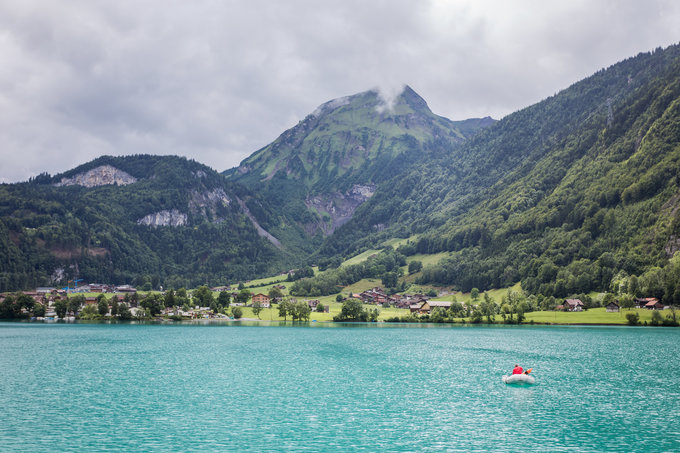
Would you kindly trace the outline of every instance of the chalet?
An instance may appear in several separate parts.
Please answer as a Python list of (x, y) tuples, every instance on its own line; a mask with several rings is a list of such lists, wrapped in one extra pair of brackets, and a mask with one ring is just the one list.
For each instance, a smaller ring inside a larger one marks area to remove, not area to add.
[(111, 288), (107, 285), (98, 283), (90, 283), (89, 286), (89, 292), (100, 293), (108, 292)]
[(378, 287), (374, 287), (359, 294), (351, 294), (351, 297), (360, 299), (363, 303), (368, 304), (383, 305), (387, 303), (391, 304), (396, 303), (399, 298), (399, 296), (392, 297), (386, 294), (383, 288)]
[(419, 312), (421, 307), (424, 304), (422, 303), (414, 303), (410, 305), (409, 306), (410, 312), (412, 313)]
[(425, 295), (419, 294), (412, 295), (406, 294), (401, 296), (396, 297), (394, 303), (397, 308), (408, 308), (410, 309), (412, 305), (416, 305), (421, 306), (423, 302), (427, 301), (429, 299)]
[(657, 299), (655, 298), (651, 298), (654, 300), (650, 300), (647, 304), (645, 304), (644, 308), (651, 310), (662, 310), (664, 309), (664, 305)]
[(410, 308), (411, 302), (400, 296), (393, 296), (394, 305), (396, 308), (400, 308), (404, 309), (406, 308)]
[(447, 311), (451, 306), (453, 302), (439, 301), (425, 301), (420, 305), (419, 313), (424, 314), (429, 314), (436, 308), (441, 308)]
[(320, 302), (320, 300), (306, 300), (307, 304), (311, 310), (315, 310), (318, 305)]
[(39, 287), (36, 289), (36, 293), (47, 295), (45, 294), (50, 294), (56, 291), (56, 288), (52, 287)]
[(618, 312), (620, 311), (620, 307), (619, 304), (615, 301), (611, 301), (610, 303), (606, 305), (606, 312)]
[(259, 303), (261, 307), (265, 308), (269, 308), (270, 306), (270, 300), (269, 296), (261, 293), (259, 293), (252, 296), (252, 304)]
[(658, 302), (657, 298), (652, 297), (650, 298), (636, 298), (635, 301), (635, 305), (639, 308), (646, 308), (647, 304), (651, 302)]
[(362, 292), (359, 296), (363, 303), (370, 304), (374, 304), (379, 305), (389, 301), (390, 300), (389, 296), (385, 293), (383, 289), (379, 287), (375, 287), (373, 288)]
[(566, 299), (563, 305), (566, 306), (568, 311), (582, 311), (584, 307), (584, 306), (583, 302), (579, 299)]
[(211, 288), (211, 291), (216, 292), (222, 292), (231, 291), (231, 287), (229, 286), (219, 286)]
[(115, 291), (118, 292), (131, 293), (135, 293), (137, 292), (136, 288), (133, 287), (129, 285), (121, 285), (115, 287)]
[(85, 299), (85, 303), (86, 305), (90, 305), (97, 304), (98, 302), (96, 297), (86, 297)]

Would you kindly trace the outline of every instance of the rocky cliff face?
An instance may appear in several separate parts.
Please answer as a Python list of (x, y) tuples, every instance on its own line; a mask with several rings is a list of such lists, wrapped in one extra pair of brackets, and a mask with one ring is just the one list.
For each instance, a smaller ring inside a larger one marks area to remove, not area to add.
[(129, 174), (110, 165), (104, 165), (92, 169), (86, 172), (78, 174), (70, 178), (64, 178), (54, 186), (58, 186), (81, 185), (89, 188), (94, 187), (113, 184), (120, 185), (132, 184), (138, 180)]
[(210, 191), (206, 191), (202, 192), (196, 191), (191, 192), (188, 206), (191, 213), (201, 215), (207, 218), (217, 218), (220, 208), (229, 206), (231, 200), (222, 187)]
[(171, 226), (175, 227), (187, 225), (187, 214), (185, 214), (173, 209), (169, 211), (165, 210), (150, 214), (138, 220), (137, 224), (155, 227), (162, 226)]
[(210, 191), (199, 192), (195, 190), (191, 193), (191, 197), (189, 200), (189, 210), (195, 214), (200, 213), (205, 214), (206, 210), (214, 211), (219, 206), (229, 206), (231, 200), (224, 189), (214, 189)]
[(335, 230), (349, 221), (358, 207), (375, 193), (375, 185), (354, 185), (351, 189), (344, 193), (338, 192), (322, 194), (306, 199), (305, 204), (309, 209), (317, 212), (322, 219), (318, 222), (312, 223), (305, 225), (305, 229), (308, 233), (313, 234), (320, 230), (326, 236), (332, 234)]

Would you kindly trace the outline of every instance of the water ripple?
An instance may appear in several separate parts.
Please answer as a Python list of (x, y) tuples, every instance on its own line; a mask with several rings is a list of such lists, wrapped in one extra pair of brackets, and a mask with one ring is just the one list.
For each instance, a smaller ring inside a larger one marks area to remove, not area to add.
[[(0, 450), (7, 451), (563, 451), (680, 451), (680, 342), (679, 329), (574, 328), (544, 327), (525, 328), (483, 327), (385, 328), (346, 326), (300, 327), (104, 325), (44, 325), (0, 323)], [(528, 387), (505, 386), (499, 379), (517, 362), (533, 369), (538, 384)]]

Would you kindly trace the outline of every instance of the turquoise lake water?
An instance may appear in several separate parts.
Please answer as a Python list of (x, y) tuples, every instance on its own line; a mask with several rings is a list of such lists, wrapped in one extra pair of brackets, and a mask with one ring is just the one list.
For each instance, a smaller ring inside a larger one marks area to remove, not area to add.
[[(680, 451), (680, 328), (574, 327), (350, 326), (318, 323), (308, 326), (69, 324), (0, 323), (0, 451), (559, 451)], [(507, 387), (500, 379), (516, 363), (534, 368), (535, 386)]]

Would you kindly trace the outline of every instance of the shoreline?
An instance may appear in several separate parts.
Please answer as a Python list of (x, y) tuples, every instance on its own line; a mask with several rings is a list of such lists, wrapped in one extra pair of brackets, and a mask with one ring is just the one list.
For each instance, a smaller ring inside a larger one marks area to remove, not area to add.
[(71, 320), (65, 319), (45, 319), (41, 320), (33, 319), (0, 319), (0, 324), (14, 324), (18, 323), (31, 324), (141, 324), (166, 325), (175, 324), (179, 325), (184, 324), (219, 324), (228, 325), (242, 322), (273, 325), (271, 324), (277, 323), (276, 327), (280, 325), (323, 325), (334, 324), (343, 325), (392, 326), (396, 327), (405, 326), (429, 326), (492, 327), (527, 327), (536, 326), (541, 327), (560, 326), (583, 327), (629, 327), (634, 328), (647, 327), (651, 328), (660, 327), (677, 328), (677, 326), (661, 325), (631, 325), (627, 323), (562, 323), (526, 322), (519, 324), (494, 323), (444, 322), (439, 323), (431, 322), (394, 322), (378, 321), (374, 322), (352, 321), (340, 322), (316, 320), (307, 321), (277, 320), (270, 320), (254, 318), (224, 319), (219, 318), (207, 319), (184, 319), (180, 320), (165, 318), (156, 318), (154, 319), (133, 319), (129, 320), (109, 319), (75, 319)]

